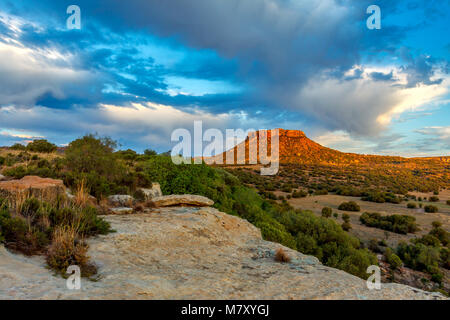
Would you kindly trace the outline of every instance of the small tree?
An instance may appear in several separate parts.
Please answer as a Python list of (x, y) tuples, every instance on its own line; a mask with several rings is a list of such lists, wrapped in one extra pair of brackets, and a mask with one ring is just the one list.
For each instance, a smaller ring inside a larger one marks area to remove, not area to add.
[(332, 213), (332, 209), (329, 207), (324, 207), (322, 210), (322, 216), (326, 218), (327, 218), (331, 217)]
[(26, 149), (32, 152), (49, 153), (53, 152), (57, 150), (57, 146), (56, 145), (51, 143), (44, 139), (39, 139), (41, 140), (35, 140), (27, 145)]
[(117, 143), (111, 139), (106, 137), (104, 138), (96, 138), (93, 134), (87, 135), (70, 143), (65, 152), (67, 166), (72, 170), (81, 173), (88, 173), (94, 171), (101, 175), (111, 173), (114, 171), (116, 162), (113, 153), (114, 149), (117, 147)]
[(144, 151), (144, 155), (149, 156), (153, 156), (157, 155), (157, 152), (151, 149), (147, 149)]
[(443, 225), (442, 224), (440, 221), (433, 221), (432, 224), (432, 226), (434, 229), (439, 228)]

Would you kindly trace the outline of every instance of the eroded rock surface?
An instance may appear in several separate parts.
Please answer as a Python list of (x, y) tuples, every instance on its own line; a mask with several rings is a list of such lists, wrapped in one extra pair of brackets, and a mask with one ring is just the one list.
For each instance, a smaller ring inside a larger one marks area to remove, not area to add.
[(135, 200), (132, 196), (128, 195), (112, 195), (107, 198), (108, 204), (114, 207), (123, 207), (132, 206)]
[(140, 188), (139, 191), (143, 193), (144, 199), (145, 201), (151, 200), (156, 197), (159, 197), (163, 195), (160, 186), (160, 184), (158, 183), (153, 182), (152, 184), (152, 188)]
[(151, 203), (156, 207), (184, 206), (197, 206), (201, 207), (206, 206), (212, 206), (214, 203), (214, 201), (203, 196), (195, 195), (183, 194), (185, 195), (171, 195), (156, 197), (151, 200)]
[(274, 261), (274, 253), (281, 245), (262, 240), (258, 229), (244, 220), (209, 208), (176, 207), (155, 209), (149, 214), (105, 216), (117, 232), (90, 240), (90, 256), (99, 267), (101, 280), (94, 282), (83, 279), (81, 291), (66, 290), (66, 280), (55, 276), (45, 268), (43, 259), (25, 257), (7, 252), (4, 248), (0, 248), (0, 299), (211, 299), (424, 299), (444, 299), (442, 295), (428, 292), (398, 284), (382, 284), (382, 290), (368, 290), (365, 281), (342, 271), (321, 265), (316, 258), (284, 248), (291, 258), (291, 263), (281, 263)]

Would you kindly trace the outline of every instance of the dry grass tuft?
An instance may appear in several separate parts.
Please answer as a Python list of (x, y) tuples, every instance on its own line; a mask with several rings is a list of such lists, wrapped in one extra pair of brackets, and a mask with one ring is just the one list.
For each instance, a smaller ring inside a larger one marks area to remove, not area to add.
[(83, 179), (78, 185), (74, 197), (73, 201), (77, 206), (82, 207), (86, 207), (89, 203), (90, 199), (89, 195), (89, 191), (86, 186), (85, 180)]
[(64, 274), (69, 266), (76, 265), (80, 267), (83, 276), (91, 276), (97, 272), (95, 265), (89, 263), (88, 246), (83, 239), (79, 239), (76, 227), (65, 226), (63, 227), (57, 227), (53, 233), (53, 240), (47, 251), (46, 260), (49, 266), (63, 274)]
[(288, 263), (292, 260), (291, 259), (287, 253), (285, 252), (283, 248), (280, 248), (276, 251), (275, 256), (275, 261), (284, 263)]

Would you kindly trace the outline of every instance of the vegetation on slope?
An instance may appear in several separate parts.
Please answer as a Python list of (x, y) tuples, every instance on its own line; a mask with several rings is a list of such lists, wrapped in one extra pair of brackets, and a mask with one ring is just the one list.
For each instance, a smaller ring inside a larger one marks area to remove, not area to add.
[[(115, 143), (109, 139), (88, 135), (71, 143), (65, 151), (65, 156), (43, 161), (40, 157), (24, 152), (20, 156), (8, 155), (8, 163), (15, 162), (16, 166), (5, 169), (4, 174), (18, 178), (32, 174), (44, 177), (61, 178), (70, 188), (75, 189), (83, 182), (92, 195), (96, 196), (99, 200), (113, 193), (133, 194), (137, 188), (149, 186), (153, 182), (160, 182), (163, 193), (168, 194), (192, 193), (208, 197), (215, 201), (215, 207), (219, 210), (245, 218), (260, 229), (265, 239), (277, 242), (307, 254), (315, 255), (326, 265), (341, 269), (363, 278), (367, 277), (366, 269), (369, 265), (378, 264), (375, 256), (366, 249), (362, 249), (359, 240), (345, 232), (338, 224), (331, 219), (316, 216), (309, 211), (295, 210), (286, 203), (279, 204), (261, 197), (254, 189), (246, 187), (235, 176), (224, 170), (203, 165), (175, 165), (169, 156), (155, 155), (151, 152), (141, 155), (131, 150), (114, 152)], [(61, 231), (62, 226), (73, 226), (69, 217), (84, 215), (85, 211), (75, 211), (62, 207), (56, 207), (57, 215), (69, 223), (54, 223), (45, 229), (39, 224), (35, 225), (36, 234), (45, 234), (46, 243), (38, 244), (53, 254), (63, 252), (66, 243), (75, 243), (72, 236)], [(49, 264), (61, 265), (62, 261), (57, 259), (47, 259)], [(85, 252), (84, 247), (76, 248), (72, 247), (72, 252)], [(58, 238), (58, 245), (51, 244), (48, 248), (48, 242)], [(14, 218), (8, 216), (4, 219), (8, 221)], [(5, 236), (5, 230), (3, 226), (1, 231)], [(7, 232), (8, 237), (15, 233)], [(19, 162), (25, 158), (26, 162)], [(44, 216), (51, 214), (46, 212)]]

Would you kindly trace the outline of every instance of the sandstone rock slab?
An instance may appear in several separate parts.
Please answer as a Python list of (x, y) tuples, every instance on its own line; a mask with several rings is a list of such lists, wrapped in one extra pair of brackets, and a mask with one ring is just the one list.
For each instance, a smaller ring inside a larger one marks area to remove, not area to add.
[(197, 195), (190, 195), (186, 194), (184, 195), (172, 195), (156, 197), (151, 200), (151, 203), (156, 207), (184, 206), (196, 206), (203, 207), (212, 206), (214, 203), (214, 201), (205, 197)]
[[(45, 268), (44, 259), (39, 257), (30, 258), (10, 253), (0, 247), (0, 299), (226, 299), (279, 299), (446, 299), (442, 295), (423, 291), (405, 285), (382, 283), (381, 290), (367, 290), (366, 281), (339, 270), (324, 266), (315, 258), (261, 239), (260, 230), (243, 219), (220, 212), (213, 208), (173, 207), (153, 209), (152, 214), (112, 215), (104, 217), (117, 232), (89, 239), (90, 248), (88, 254), (99, 267), (100, 279), (95, 282), (82, 279), (81, 290), (67, 290), (65, 278), (55, 276)], [(274, 260), (275, 251), (281, 247), (290, 255), (291, 263), (279, 263)]]
[(51, 201), (55, 200), (58, 196), (65, 196), (65, 187), (62, 180), (58, 180), (47, 178), (43, 178), (36, 176), (26, 176), (19, 180), (4, 181), (0, 182), (0, 197), (13, 199), (17, 197), (34, 197), (40, 199), (40, 200)]

